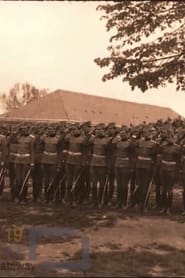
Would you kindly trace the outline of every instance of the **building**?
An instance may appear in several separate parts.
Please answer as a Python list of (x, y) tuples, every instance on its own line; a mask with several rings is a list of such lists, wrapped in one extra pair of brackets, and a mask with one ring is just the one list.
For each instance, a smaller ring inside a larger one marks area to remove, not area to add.
[(105, 122), (104, 123), (114, 122), (119, 125), (132, 123), (134, 124), (138, 124), (144, 121), (151, 122), (161, 119), (167, 119), (167, 117), (174, 118), (179, 115), (171, 109), (157, 106), (124, 101), (108, 98), (90, 95), (63, 90), (57, 90), (40, 99), (32, 101), (31, 103), (22, 107), (1, 115), (1, 118), (7, 120), (14, 120), (59, 121), (77, 121), (81, 122), (89, 120), (93, 123)]

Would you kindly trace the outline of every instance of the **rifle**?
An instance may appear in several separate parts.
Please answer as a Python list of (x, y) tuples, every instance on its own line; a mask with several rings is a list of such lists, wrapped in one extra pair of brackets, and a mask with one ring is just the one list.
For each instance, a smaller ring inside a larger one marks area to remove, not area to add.
[(104, 186), (102, 198), (101, 203), (102, 206), (104, 203), (105, 195), (108, 183), (109, 177), (109, 175), (107, 174)]
[(93, 127), (92, 130), (86, 135), (91, 136), (92, 135), (96, 128), (97, 127)]
[(139, 185), (136, 185), (133, 192), (132, 193), (132, 199), (134, 195), (135, 195), (139, 188)]
[(48, 188), (47, 188), (46, 192), (47, 194), (53, 185), (55, 181), (59, 174), (59, 172), (57, 172), (49, 184)]
[(32, 169), (31, 167), (28, 171), (24, 180), (20, 191), (19, 194), (21, 196), (25, 186), (26, 186), (26, 184), (28, 181), (32, 171)]
[(58, 191), (59, 189), (59, 194), (61, 189), (61, 184), (64, 180), (66, 176), (65, 173), (62, 179), (59, 183), (59, 185), (56, 189), (53, 196), (55, 198)]
[(150, 195), (152, 187), (153, 181), (153, 176), (149, 184), (145, 199), (144, 203), (144, 207), (147, 207)]
[(72, 193), (74, 191), (79, 180), (84, 170), (83, 167), (81, 171), (82, 172), (80, 172), (75, 181), (73, 184), (71, 191)]
[(2, 166), (0, 174), (0, 188), (4, 185), (2, 184), (6, 173), (7, 168), (4, 166)]

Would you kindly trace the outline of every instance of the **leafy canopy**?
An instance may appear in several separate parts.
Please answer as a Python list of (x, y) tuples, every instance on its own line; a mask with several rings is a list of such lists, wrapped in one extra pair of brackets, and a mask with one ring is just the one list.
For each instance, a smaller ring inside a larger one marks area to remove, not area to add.
[(113, 33), (110, 37), (110, 44), (107, 49), (109, 52), (109, 57), (97, 58), (93, 61), (100, 67), (108, 67), (109, 72), (103, 76), (102, 80), (105, 81), (121, 76), (123, 81), (128, 81), (133, 91), (137, 86), (143, 92), (151, 88), (157, 88), (160, 86), (166, 86), (166, 84), (175, 82), (177, 90), (185, 91), (185, 1), (115, 1), (99, 5), (96, 9), (104, 12), (104, 16), (100, 17), (106, 20), (106, 30)]

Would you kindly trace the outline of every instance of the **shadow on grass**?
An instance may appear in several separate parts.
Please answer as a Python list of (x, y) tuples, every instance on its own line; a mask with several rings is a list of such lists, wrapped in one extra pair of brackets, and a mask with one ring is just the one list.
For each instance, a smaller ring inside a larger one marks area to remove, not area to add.
[[(167, 277), (169, 276), (184, 277), (185, 271), (185, 250), (179, 250), (168, 245), (155, 243), (150, 245), (146, 248), (141, 246), (136, 246), (136, 248), (130, 248), (123, 251), (116, 246), (115, 250), (111, 250), (108, 252), (94, 252), (90, 254), (90, 267), (86, 273), (86, 277), (127, 277), (152, 277), (163, 276)], [(75, 254), (75, 256), (70, 259), (75, 260), (80, 259), (80, 254), (79, 252)], [(156, 250), (164, 251), (161, 253), (155, 253)]]

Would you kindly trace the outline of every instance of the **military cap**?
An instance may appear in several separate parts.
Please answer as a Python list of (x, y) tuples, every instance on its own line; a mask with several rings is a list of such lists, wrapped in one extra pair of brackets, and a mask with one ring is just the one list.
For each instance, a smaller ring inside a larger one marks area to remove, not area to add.
[(59, 132), (62, 134), (63, 133), (65, 133), (66, 128), (64, 126), (60, 126), (59, 128)]
[(111, 128), (116, 126), (115, 122), (111, 122), (106, 125), (108, 126), (106, 127)]
[(49, 126), (47, 129), (48, 132), (52, 132), (56, 130), (53, 126)]
[(23, 130), (27, 130), (28, 129), (27, 126), (23, 125), (21, 126), (19, 126), (19, 130), (22, 131)]
[(86, 126), (91, 127), (91, 121), (87, 121), (81, 124), (83, 125), (80, 126)]
[(96, 125), (96, 129), (104, 129), (106, 127), (104, 123), (100, 123)]
[(59, 124), (61, 125), (65, 125), (66, 123), (66, 121), (60, 121)]
[(121, 127), (115, 127), (115, 131), (118, 132), (122, 131), (121, 130)]

